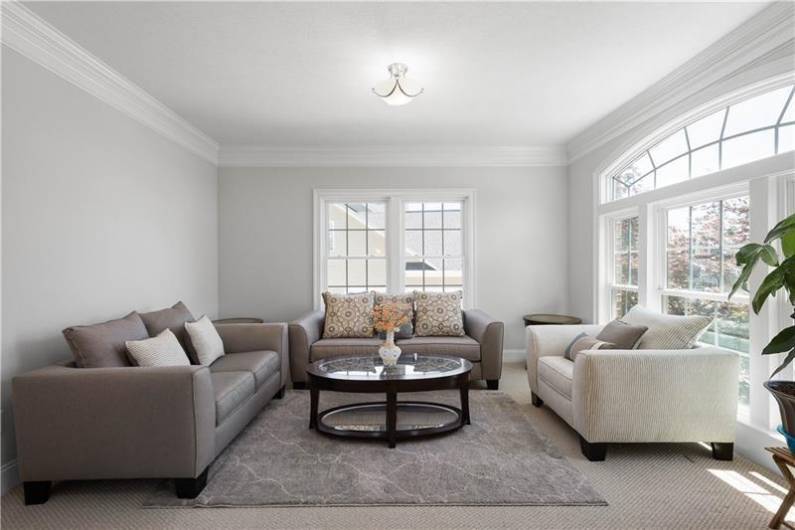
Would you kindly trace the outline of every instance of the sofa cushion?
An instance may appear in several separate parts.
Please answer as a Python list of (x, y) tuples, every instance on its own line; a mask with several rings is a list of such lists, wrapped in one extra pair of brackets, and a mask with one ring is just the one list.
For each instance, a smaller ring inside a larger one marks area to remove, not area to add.
[(333, 356), (337, 356), (350, 355), (348, 356), (374, 354), (378, 352), (378, 348), (384, 343), (377, 338), (336, 338), (326, 339), (324, 338), (312, 344), (310, 348), (310, 360), (314, 361), (320, 359)]
[(323, 333), (323, 338), (368, 338), (374, 336), (373, 320), (374, 292), (351, 294), (335, 294), (324, 291), (323, 296), (325, 307), (325, 321)]
[(262, 350), (264, 351), (255, 351), (227, 354), (217, 359), (210, 367), (210, 371), (214, 373), (229, 372), (251, 372), (254, 376), (257, 390), (261, 387), (270, 376), (279, 372), (280, 368), (280, 360), (279, 356), (276, 352)]
[(190, 358), (193, 364), (198, 364), (198, 361), (190, 345), (189, 337), (185, 328), (185, 323), (194, 321), (194, 317), (184, 303), (180, 301), (171, 307), (155, 311), (139, 314), (151, 338), (158, 335), (165, 329), (170, 329)]
[(239, 371), (237, 372), (211, 372), (211, 379), (214, 391), (216, 411), (216, 425), (219, 425), (241, 405), (255, 393), (255, 381), (253, 372)]
[(417, 336), (464, 336), (464, 331), (462, 305), (463, 291), (439, 293), (414, 291), (414, 297), (416, 306), (415, 317), (415, 328)]
[(538, 377), (547, 384), (569, 400), (571, 400), (572, 394), (574, 363), (565, 357), (553, 356), (545, 356), (538, 359)]
[(132, 365), (127, 355), (126, 341), (141, 340), (149, 337), (145, 326), (138, 313), (132, 312), (122, 318), (92, 325), (71, 326), (63, 330), (63, 334), (72, 352), (78, 367), (85, 368), (114, 367), (123, 367)]
[(479, 362), (481, 358), (480, 344), (475, 340), (468, 336), (460, 337), (416, 337), (409, 339), (402, 339), (395, 342), (401, 349), (404, 354), (411, 354), (416, 353), (430, 355), (445, 355), (461, 357), (471, 361)]

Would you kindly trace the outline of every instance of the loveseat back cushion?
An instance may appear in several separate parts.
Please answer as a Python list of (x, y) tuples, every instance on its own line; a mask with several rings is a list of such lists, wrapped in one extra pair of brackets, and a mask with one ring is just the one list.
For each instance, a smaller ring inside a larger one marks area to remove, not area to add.
[[(408, 311), (409, 322), (400, 327), (395, 333), (395, 339), (411, 338), (414, 334), (414, 298), (412, 294), (395, 294), (375, 293), (374, 303), (375, 307), (384, 304), (399, 304), (407, 307)], [(381, 331), (378, 336), (381, 340), (385, 339), (386, 333)]]
[(324, 292), (323, 297), (325, 305), (325, 320), (323, 334), (323, 338), (369, 338), (374, 336), (373, 318), (374, 298), (374, 292), (351, 294), (335, 294), (328, 292)]
[(647, 309), (641, 306), (635, 306), (621, 319), (632, 325), (646, 326), (649, 328), (642, 336), (637, 346), (638, 349), (687, 349), (692, 348), (703, 333), (711, 324), (713, 320), (711, 316), (690, 315), (686, 316), (662, 314)]
[(73, 326), (66, 328), (62, 332), (73, 354), (77, 366), (81, 368), (124, 367), (133, 365), (128, 357), (125, 342), (146, 339), (149, 335), (143, 322), (138, 313), (133, 311), (121, 319), (112, 320), (98, 324)]
[(211, 373), (250, 371), (254, 376), (257, 390), (273, 375), (279, 374), (281, 361), (279, 356), (276, 352), (264, 350), (262, 351), (256, 351), (227, 354), (217, 359), (210, 367)]
[(191, 322), (195, 320), (192, 314), (183, 302), (179, 301), (171, 307), (155, 311), (139, 314), (151, 338), (158, 335), (165, 329), (170, 329), (177, 339), (191, 360), (192, 364), (199, 364), (196, 355), (191, 346), (189, 337), (185, 327), (185, 322)]
[(463, 314), (462, 309), (463, 291), (440, 293), (414, 291), (416, 310), (415, 335), (420, 336), (464, 336)]
[(574, 363), (565, 357), (555, 356), (545, 356), (538, 359), (538, 378), (556, 391), (568, 400), (572, 399), (573, 376), (574, 370)]
[(415, 353), (423, 355), (441, 355), (461, 357), (470, 361), (477, 362), (481, 362), (481, 353), (480, 344), (475, 340), (468, 336), (454, 337), (437, 337), (415, 337), (408, 339), (403, 339), (396, 341), (397, 346), (401, 348), (403, 355), (410, 355)]
[(216, 425), (219, 425), (236, 410), (250, 398), (254, 395), (256, 386), (254, 376), (250, 371), (239, 371), (237, 372), (211, 372), (210, 376), (214, 392), (216, 411)]

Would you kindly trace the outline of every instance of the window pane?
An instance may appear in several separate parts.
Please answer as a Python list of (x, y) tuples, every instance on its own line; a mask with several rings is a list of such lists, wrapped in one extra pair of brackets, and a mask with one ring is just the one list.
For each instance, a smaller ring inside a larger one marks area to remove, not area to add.
[(614, 233), (615, 237), (614, 246), (614, 251), (619, 252), (624, 252), (629, 249), (630, 225), (628, 218), (615, 221), (614, 226)]
[(345, 260), (341, 259), (330, 259), (327, 263), (327, 282), (329, 286), (346, 286), (346, 269)]
[(463, 284), (463, 263), (461, 259), (444, 259), (444, 282), (445, 286), (453, 286), (457, 289), (460, 289)]
[(721, 213), (720, 202), (710, 202), (692, 208), (691, 228), (692, 248), (691, 270), (692, 282), (691, 289), (705, 291), (720, 291), (720, 242), (721, 238), (720, 225), (720, 217)]
[(689, 207), (670, 209), (667, 213), (667, 250), (666, 255), (667, 287), (677, 289), (687, 289), (689, 285)]
[(689, 179), (689, 167), (688, 156), (683, 156), (661, 167), (656, 170), (656, 186), (659, 188)]
[(384, 203), (368, 203), (367, 226), (371, 229), (385, 229), (385, 209), (386, 207)]
[(462, 256), (461, 230), (443, 230), (444, 246), (444, 256)]
[(639, 254), (636, 252), (632, 252), (630, 255), (630, 275), (629, 279), (628, 284), (638, 286), (639, 262)]
[(614, 258), (614, 264), (615, 268), (614, 275), (614, 283), (621, 285), (627, 285), (629, 282), (629, 257), (627, 253), (617, 253)]
[(334, 230), (329, 232), (329, 256), (347, 256), (347, 247), (346, 236), (347, 232), (343, 230)]
[(649, 150), (654, 164), (659, 167), (666, 162), (688, 151), (684, 130), (683, 129), (676, 132)]
[(745, 196), (723, 201), (723, 275), (724, 280), (723, 291), (728, 292), (739, 276), (740, 268), (736, 262), (735, 256), (740, 247), (749, 242), (749, 232), (750, 228), (749, 217), (749, 198)]
[(407, 257), (416, 256), (422, 256), (422, 236), (423, 232), (418, 230), (407, 230), (405, 233), (405, 249)]
[(422, 229), (422, 212), (418, 212), (414, 211), (411, 212), (407, 211), (404, 218), (404, 224), (406, 229)]
[(722, 127), (726, 111), (726, 109), (722, 109), (688, 126), (687, 131), (691, 149), (696, 149), (712, 142), (719, 140)]
[(418, 260), (406, 261), (404, 272), (404, 285), (407, 287), (417, 287), (421, 290), (423, 282), (423, 271), (426, 266), (425, 261)]
[(638, 299), (638, 293), (633, 291), (617, 289), (613, 290), (613, 310), (615, 318), (622, 318), (633, 306), (637, 305)]
[(791, 87), (785, 87), (750, 99), (730, 107), (728, 115), (724, 137), (759, 128), (776, 124), (791, 91)]
[(645, 153), (633, 162), (620, 173), (621, 180), (626, 183), (630, 183), (645, 175), (654, 169), (649, 158), (647, 153)]
[(377, 286), (386, 286), (386, 260), (371, 259), (367, 261), (368, 271), (368, 279), (367, 283), (368, 287)]
[(429, 286), (443, 286), (443, 274), (442, 265), (443, 267), (442, 259), (429, 259), (431, 258), (425, 260), (426, 266), (424, 273), (425, 283), (426, 288)]
[(795, 96), (790, 101), (786, 110), (782, 118), (781, 123), (795, 122)]
[(422, 222), (416, 225), (422, 229), (414, 230), (406, 229), (404, 233), (407, 256), (404, 274), (404, 284), (407, 290), (421, 290), (442, 292), (446, 287), (460, 289), (463, 285), (462, 257), (464, 252), (462, 223), (463, 201), (429, 202), (407, 204), (404, 213), (406, 218), (419, 210), (422, 214)]
[(731, 139), (723, 142), (722, 167), (729, 168), (773, 155), (775, 146), (774, 143), (774, 130), (765, 130)]
[(635, 251), (639, 249), (639, 217), (634, 217), (630, 218), (629, 222), (630, 226), (630, 250)]
[(348, 231), (348, 255), (353, 256), (364, 256), (367, 254), (366, 249), (366, 238), (367, 232), (363, 230), (356, 231)]
[(386, 239), (385, 232), (381, 230), (374, 230), (372, 231), (368, 231), (368, 255), (373, 256), (385, 256), (386, 252)]
[(778, 153), (783, 153), (788, 151), (795, 150), (795, 125), (791, 125), (787, 126), (779, 127)]
[(426, 203), (426, 209), (424, 213), (424, 228), (428, 229), (430, 228), (437, 229), (441, 229), (442, 218), (441, 205), (438, 203), (433, 203), (433, 206), (439, 208), (429, 209), (428, 203)]
[(461, 221), (461, 214), (462, 204), (458, 201), (453, 203), (444, 203), (443, 206), (444, 212), (443, 216), (444, 228), (462, 228)]
[(424, 233), (424, 247), (423, 251), (425, 256), (442, 256), (442, 230), (426, 230)]
[(329, 221), (328, 229), (346, 229), (346, 220), (347, 216), (346, 211), (346, 207), (344, 203), (332, 203), (328, 205)]
[(629, 195), (636, 195), (654, 189), (654, 172), (648, 175), (643, 177), (636, 181), (630, 186), (629, 190)]
[(716, 172), (720, 169), (719, 160), (719, 146), (715, 144), (710, 146), (699, 149), (695, 151), (691, 154), (691, 173), (693, 178), (704, 175)]
[(348, 229), (362, 229), (366, 228), (365, 219), (365, 215), (366, 205), (363, 203), (347, 203), (347, 215)]
[[(348, 266), (347, 283), (349, 288), (349, 292), (358, 292), (364, 289), (367, 283), (366, 272), (366, 260), (362, 259), (348, 259)], [(355, 290), (350, 290), (354, 286), (358, 288)]]

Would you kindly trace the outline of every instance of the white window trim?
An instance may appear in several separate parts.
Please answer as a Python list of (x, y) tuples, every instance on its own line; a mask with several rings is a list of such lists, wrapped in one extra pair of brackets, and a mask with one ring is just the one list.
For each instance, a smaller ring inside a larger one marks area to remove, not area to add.
[(327, 207), (330, 202), (370, 202), (381, 201), (386, 202), (387, 264), (387, 288), (390, 293), (401, 293), (404, 289), (404, 275), (402, 270), (404, 241), (403, 218), (402, 211), (404, 202), (448, 202), (463, 201), (462, 222), (463, 233), (462, 244), (463, 256), (464, 308), (476, 307), (477, 302), (476, 273), (476, 225), (475, 221), (476, 203), (476, 193), (474, 189), (461, 188), (316, 188), (313, 191), (313, 302), (316, 310), (322, 309), (322, 292), (327, 286), (325, 261), (328, 257), (327, 241)]

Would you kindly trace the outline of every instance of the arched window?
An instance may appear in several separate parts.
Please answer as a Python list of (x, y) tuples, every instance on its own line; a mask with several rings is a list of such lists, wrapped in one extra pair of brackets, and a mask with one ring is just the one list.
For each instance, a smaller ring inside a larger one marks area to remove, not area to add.
[(606, 203), (712, 173), (795, 149), (795, 102), (793, 98), (795, 87), (788, 85), (723, 108), (684, 127), (639, 153), (632, 161), (608, 176)]

